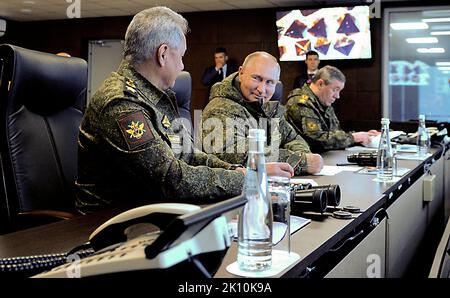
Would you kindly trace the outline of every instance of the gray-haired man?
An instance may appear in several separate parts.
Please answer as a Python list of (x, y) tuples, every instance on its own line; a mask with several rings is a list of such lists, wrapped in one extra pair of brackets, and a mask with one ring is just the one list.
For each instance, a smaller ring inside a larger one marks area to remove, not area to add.
[[(79, 171), (76, 186), (77, 193), (76, 208), (82, 213), (91, 212), (123, 201), (141, 201), (146, 203), (165, 200), (198, 203), (227, 198), (239, 194), (242, 189), (245, 170), (234, 166), (213, 156), (194, 150), (189, 133), (184, 131), (183, 125), (175, 125), (179, 116), (176, 107), (175, 94), (171, 91), (177, 76), (184, 68), (182, 58), (186, 50), (187, 21), (180, 15), (165, 7), (154, 7), (140, 12), (135, 15), (128, 28), (125, 37), (124, 58), (117, 71), (110, 75), (91, 99), (81, 124), (79, 134)], [(287, 164), (276, 163), (268, 166), (268, 174), (289, 176), (293, 175), (293, 169)]]

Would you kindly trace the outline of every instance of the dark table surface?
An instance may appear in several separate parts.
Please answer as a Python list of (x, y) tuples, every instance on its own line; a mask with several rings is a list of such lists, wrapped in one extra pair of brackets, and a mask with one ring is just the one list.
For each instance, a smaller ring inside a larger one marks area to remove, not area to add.
[[(291, 249), (301, 256), (301, 260), (293, 267), (283, 272), (287, 276), (297, 276), (305, 266), (318, 258), (344, 237), (350, 233), (354, 227), (365, 220), (380, 208), (386, 205), (388, 193), (397, 188), (402, 181), (395, 183), (378, 183), (373, 181), (374, 175), (360, 174), (348, 171), (344, 171), (334, 176), (306, 176), (300, 178), (313, 178), (319, 185), (330, 184), (339, 184), (342, 192), (340, 206), (354, 205), (360, 208), (362, 212), (349, 220), (336, 219), (330, 216), (324, 215), (310, 214), (312, 222), (291, 236)], [(0, 236), (0, 258), (41, 254), (67, 252), (74, 247), (87, 242), (89, 235), (101, 224), (110, 218), (130, 208), (123, 207), (115, 209), (102, 211), (94, 214), (77, 217), (73, 219), (54, 223)], [(345, 163), (349, 151), (332, 151), (324, 154), (325, 165), (336, 165), (336, 163)], [(224, 259), (223, 264), (215, 276), (222, 277), (232, 277), (225, 269), (226, 265), (236, 261), (236, 248), (234, 242)], [(413, 169), (407, 176), (418, 170), (423, 161), (403, 161), (399, 161), (399, 166)], [(434, 149), (435, 159), (440, 153)], [(405, 176), (402, 180), (408, 179)], [(304, 217), (308, 217), (307, 213)]]

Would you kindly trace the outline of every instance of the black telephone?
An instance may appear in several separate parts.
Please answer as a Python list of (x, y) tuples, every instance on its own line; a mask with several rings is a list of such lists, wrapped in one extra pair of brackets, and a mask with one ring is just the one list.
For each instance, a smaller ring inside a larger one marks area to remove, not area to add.
[[(239, 196), (234, 198), (202, 208), (196, 205), (173, 203), (167, 203), (148, 205), (129, 210), (114, 217), (103, 224), (90, 235), (88, 244), (97, 252), (89, 256), (82, 258), (75, 258), (75, 262), (66, 263), (50, 270), (33, 276), (37, 278), (66, 277), (91, 277), (100, 275), (131, 274), (141, 273), (158, 276), (210, 277), (217, 271), (230, 244), (230, 239), (227, 222), (224, 213), (243, 206), (246, 202), (245, 197)], [(159, 228), (130, 239), (126, 237), (132, 227), (136, 227), (143, 223), (150, 223)]]

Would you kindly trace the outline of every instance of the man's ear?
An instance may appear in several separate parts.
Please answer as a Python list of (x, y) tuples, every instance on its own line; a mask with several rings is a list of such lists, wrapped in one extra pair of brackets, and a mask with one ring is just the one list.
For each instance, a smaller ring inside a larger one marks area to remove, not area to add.
[(168, 56), (168, 52), (169, 48), (167, 44), (163, 44), (159, 46), (157, 52), (157, 60), (159, 65), (164, 67), (167, 61)]
[(239, 72), (239, 76), (241, 76), (243, 73), (243, 66), (240, 66), (238, 72)]
[(320, 88), (324, 86), (325, 85), (325, 81), (322, 79), (318, 79), (315, 84)]

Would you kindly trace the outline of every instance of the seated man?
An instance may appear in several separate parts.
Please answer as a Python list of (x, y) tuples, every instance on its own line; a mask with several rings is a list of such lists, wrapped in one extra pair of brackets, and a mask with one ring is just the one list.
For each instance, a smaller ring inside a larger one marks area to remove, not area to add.
[(346, 132), (341, 130), (339, 121), (336, 116), (333, 108), (332, 103), (339, 98), (340, 93), (344, 87), (346, 78), (340, 70), (331, 66), (325, 66), (319, 70), (310, 85), (305, 84), (302, 88), (298, 88), (293, 90), (289, 93), (286, 108), (286, 117), (295, 129), (301, 134), (314, 150), (320, 151), (336, 149), (342, 149), (351, 146), (355, 143), (366, 145), (370, 142), (369, 136), (379, 134), (375, 129), (368, 132)]
[(203, 111), (203, 138), (204, 152), (212, 152), (222, 159), (231, 163), (246, 164), (247, 150), (246, 138), (249, 128), (267, 128), (267, 138), (266, 155), (268, 161), (280, 161), (289, 163), (294, 169), (296, 175), (303, 173), (318, 173), (324, 165), (321, 155), (311, 153), (308, 145), (284, 118), (284, 110), (279, 102), (269, 101), (273, 94), (280, 74), (280, 67), (275, 57), (265, 52), (255, 52), (247, 56), (239, 71), (229, 76), (221, 82), (217, 83), (212, 87), (210, 101)]
[[(211, 202), (240, 194), (243, 186), (245, 169), (236, 167), (213, 156), (194, 150), (191, 137), (180, 121), (176, 108), (175, 94), (171, 91), (178, 74), (184, 69), (182, 58), (186, 50), (186, 40), (185, 35), (188, 29), (187, 21), (180, 15), (165, 7), (154, 7), (140, 12), (134, 16), (126, 32), (124, 48), (124, 58), (117, 72), (113, 72), (104, 82), (91, 99), (80, 126), (78, 144), (79, 144), (78, 177), (76, 181), (76, 209), (82, 213), (92, 212), (117, 203), (136, 201), (148, 204), (157, 201), (181, 201), (190, 203)], [(292, 176), (294, 171), (287, 163), (267, 164), (268, 175)]]

